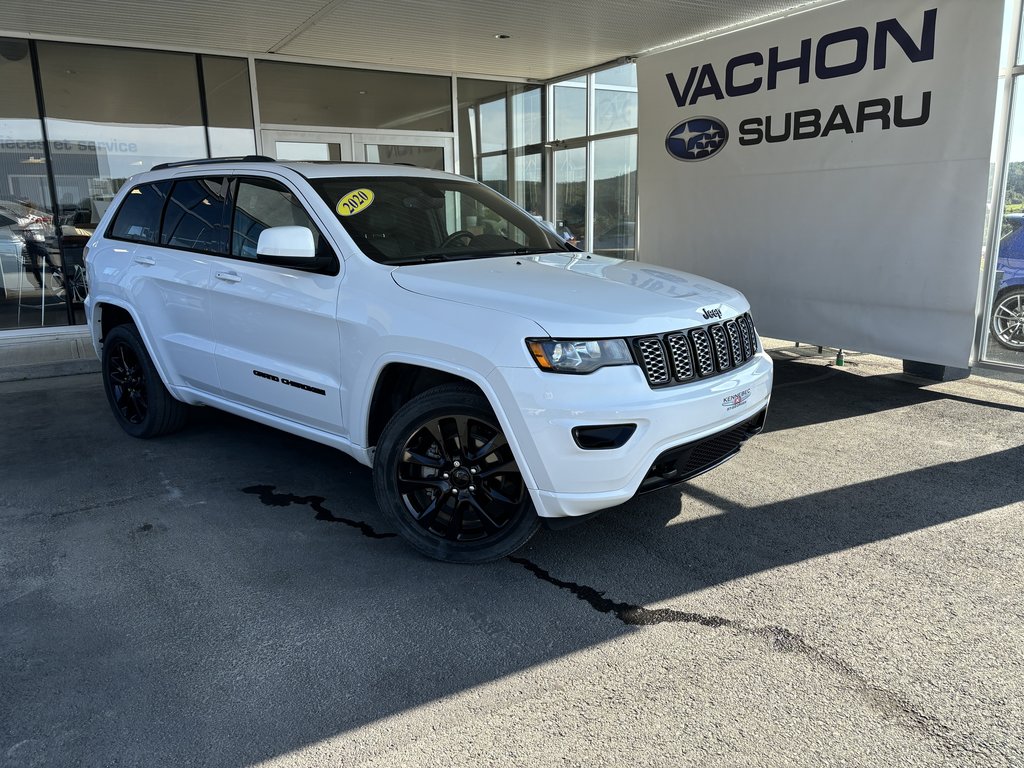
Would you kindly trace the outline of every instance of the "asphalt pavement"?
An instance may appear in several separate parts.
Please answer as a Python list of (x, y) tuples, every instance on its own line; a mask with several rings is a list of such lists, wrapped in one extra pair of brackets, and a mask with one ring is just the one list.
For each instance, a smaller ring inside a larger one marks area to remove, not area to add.
[(725, 465), (689, 483), (634, 500), (574, 529), (541, 532), (515, 556), (486, 566), (452, 566), (426, 560), (404, 545), (373, 501), (369, 470), (328, 448), (210, 410), (198, 410), (182, 433), (148, 442), (128, 438), (110, 416), (97, 373), (0, 383), (0, 766), (1004, 766), (1024, 764), (1024, 483), (1024, 383), (980, 379), (931, 385), (902, 376), (895, 361), (853, 354), (842, 368), (806, 351), (780, 347), (768, 428)]

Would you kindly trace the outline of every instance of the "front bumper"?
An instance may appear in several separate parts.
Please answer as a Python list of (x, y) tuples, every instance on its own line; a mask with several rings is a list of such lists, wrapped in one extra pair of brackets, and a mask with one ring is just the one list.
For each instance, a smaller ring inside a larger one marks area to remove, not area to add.
[[(490, 382), (505, 412), (521, 461), (526, 464), (531, 494), (540, 517), (578, 517), (625, 502), (642, 490), (650, 490), (658, 483), (645, 480), (652, 471), (663, 476), (661, 485), (682, 481), (685, 477), (674, 478), (664, 465), (672, 451), (748, 423), (767, 409), (772, 383), (772, 360), (762, 351), (741, 367), (724, 374), (678, 386), (652, 389), (638, 366), (607, 367), (587, 376), (560, 375), (527, 368), (499, 368), (491, 373)], [(574, 427), (635, 423), (636, 431), (622, 447), (604, 450), (584, 450), (571, 437)], [(737, 452), (729, 448), (722, 460)], [(715, 461), (699, 471), (705, 471), (721, 461)]]

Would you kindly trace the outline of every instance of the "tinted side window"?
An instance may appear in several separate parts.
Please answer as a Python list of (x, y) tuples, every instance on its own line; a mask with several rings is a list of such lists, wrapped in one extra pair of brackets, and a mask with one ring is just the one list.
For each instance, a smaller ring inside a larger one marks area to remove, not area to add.
[(279, 182), (267, 179), (250, 178), (240, 180), (236, 196), (236, 206), (232, 239), (232, 256), (256, 260), (259, 235), (264, 229), (280, 226), (302, 226), (311, 230), (316, 241), (318, 255), (322, 254), (326, 245), (318, 229), (294, 194)]
[(156, 244), (159, 238), (161, 216), (171, 183), (167, 181), (146, 184), (136, 187), (126, 196), (111, 225), (109, 237), (136, 242)]
[(227, 253), (227, 216), (226, 185), (223, 178), (211, 178), (183, 179), (175, 182), (165, 213), (161, 233), (161, 243), (165, 245), (216, 254)]

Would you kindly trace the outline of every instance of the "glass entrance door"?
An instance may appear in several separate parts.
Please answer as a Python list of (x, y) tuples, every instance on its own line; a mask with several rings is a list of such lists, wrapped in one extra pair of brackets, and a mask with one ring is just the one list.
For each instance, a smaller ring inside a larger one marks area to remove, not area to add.
[(392, 163), (402, 163), (422, 168), (446, 171), (454, 171), (454, 141), (451, 137), (437, 136), (414, 136), (394, 134), (359, 133), (353, 135), (355, 159), (367, 162)]
[(262, 131), (263, 153), (280, 160), (337, 162), (346, 161), (381, 163), (400, 163), (422, 168), (450, 171), (454, 171), (454, 138), (442, 135), (416, 135), (319, 129), (315, 130), (286, 130), (268, 129)]
[(264, 154), (285, 161), (315, 161), (336, 162), (353, 160), (351, 134), (346, 132), (263, 130), (262, 135)]

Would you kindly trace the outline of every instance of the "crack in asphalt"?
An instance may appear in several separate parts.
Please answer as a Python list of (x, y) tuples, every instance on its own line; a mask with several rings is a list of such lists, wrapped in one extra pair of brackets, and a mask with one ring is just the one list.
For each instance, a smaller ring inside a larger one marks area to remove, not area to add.
[(949, 755), (956, 756), (965, 753), (975, 756), (989, 754), (962, 738), (957, 732), (934, 717), (923, 713), (898, 694), (871, 683), (849, 663), (812, 645), (801, 636), (784, 627), (775, 625), (753, 625), (720, 616), (681, 611), (667, 608), (649, 609), (642, 606), (611, 600), (605, 594), (591, 587), (559, 579), (535, 563), (524, 558), (508, 556), (508, 560), (524, 568), (540, 580), (567, 591), (599, 612), (613, 615), (626, 626), (649, 626), (666, 623), (688, 623), (716, 629), (729, 629), (741, 634), (766, 640), (773, 649), (783, 652), (800, 654), (847, 681), (851, 689), (871, 706), (883, 714), (936, 740)]
[[(943, 751), (953, 758), (965, 755), (991, 757), (991, 753), (968, 742), (958, 733), (935, 717), (923, 713), (902, 696), (872, 683), (859, 671), (842, 659), (814, 646), (801, 636), (780, 625), (754, 625), (720, 616), (664, 608), (650, 609), (643, 606), (612, 600), (593, 587), (559, 579), (535, 563), (524, 558), (509, 555), (506, 559), (512, 563), (522, 567), (538, 579), (568, 592), (598, 612), (611, 615), (627, 626), (650, 626), (667, 623), (688, 623), (714, 629), (729, 629), (739, 634), (767, 641), (772, 649), (782, 652), (799, 654), (846, 681), (852, 691), (873, 708), (903, 725), (937, 741)], [(369, 538), (384, 539), (396, 537), (396, 533), (378, 532), (367, 523), (337, 516), (324, 506), (325, 497), (277, 493), (274, 485), (255, 485), (241, 489), (244, 493), (256, 495), (265, 506), (284, 507), (295, 504), (310, 506), (316, 513), (315, 520), (341, 523), (356, 529)]]
[(294, 504), (310, 506), (316, 513), (315, 520), (336, 523), (340, 523), (358, 530), (366, 537), (374, 539), (385, 539), (394, 537), (398, 534), (387, 532), (379, 532), (367, 523), (338, 516), (324, 506), (325, 496), (299, 496), (292, 494), (276, 493), (276, 486), (270, 485), (255, 485), (241, 489), (243, 493), (256, 495), (264, 505), (274, 507), (286, 507)]

